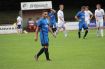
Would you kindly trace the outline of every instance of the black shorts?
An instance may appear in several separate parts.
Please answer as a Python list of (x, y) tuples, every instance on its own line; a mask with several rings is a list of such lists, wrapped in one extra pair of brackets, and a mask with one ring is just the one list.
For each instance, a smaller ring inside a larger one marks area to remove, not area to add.
[(53, 26), (50, 26), (53, 32), (54, 32), (58, 29), (55, 27), (54, 29)]
[(23, 27), (21, 25), (17, 25), (17, 28), (20, 29)]
[(49, 43), (45, 43), (47, 44), (40, 44), (43, 46), (49, 46)]

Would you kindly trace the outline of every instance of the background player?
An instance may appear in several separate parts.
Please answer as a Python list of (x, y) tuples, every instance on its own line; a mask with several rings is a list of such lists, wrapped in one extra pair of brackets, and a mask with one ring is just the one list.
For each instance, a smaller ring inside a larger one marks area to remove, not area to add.
[(105, 20), (105, 14), (103, 9), (101, 9), (101, 5), (99, 4), (98, 4), (96, 6), (97, 9), (95, 11), (95, 15), (96, 23), (97, 31), (97, 35), (98, 37), (101, 33), (102, 38), (104, 36), (103, 29), (103, 24), (104, 22), (103, 17)]
[(22, 20), (23, 20), (20, 13), (19, 12), (19, 16), (17, 18), (17, 27), (18, 33), (22, 33)]
[(67, 32), (65, 26), (64, 13), (63, 14), (64, 5), (62, 4), (60, 5), (59, 6), (59, 11), (57, 12), (58, 22), (58, 26), (57, 33), (62, 27), (63, 29), (65, 37), (67, 37)]
[(54, 9), (50, 9), (50, 11), (48, 15), (50, 20), (50, 24), (49, 24), (52, 29), (53, 33), (55, 33), (56, 36), (56, 28), (57, 30), (56, 21), (56, 15), (55, 17), (56, 11)]
[(49, 25), (48, 24), (48, 17), (47, 19), (48, 15), (48, 12), (47, 11), (43, 11), (42, 16), (43, 17), (39, 19), (37, 25), (36, 33), (35, 40), (36, 42), (38, 39), (38, 32), (40, 29), (40, 40), (42, 47), (38, 53), (37, 54), (36, 56), (35, 54), (35, 58), (37, 61), (39, 57), (44, 51), (45, 53), (47, 62), (48, 61), (50, 61), (48, 49), (49, 43), (48, 32), (50, 31), (53, 35), (54, 37), (54, 35)]
[(76, 14), (75, 19), (79, 21), (79, 28), (78, 35), (80, 39), (81, 37), (81, 33), (82, 27), (85, 31), (85, 33), (83, 38), (85, 39), (86, 36), (88, 32), (88, 27), (86, 23), (85, 22), (85, 11), (84, 13), (85, 9), (85, 6), (82, 6), (81, 9), (81, 11), (80, 11)]
[(85, 21), (88, 26), (89, 26), (90, 22), (91, 18), (92, 20), (93, 15), (94, 14), (90, 11), (88, 6), (86, 6), (85, 9)]

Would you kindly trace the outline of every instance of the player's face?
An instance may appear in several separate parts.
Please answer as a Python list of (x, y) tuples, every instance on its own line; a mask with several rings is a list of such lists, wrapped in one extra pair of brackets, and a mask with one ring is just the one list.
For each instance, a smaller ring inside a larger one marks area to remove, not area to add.
[(82, 6), (81, 8), (81, 12), (82, 10), (84, 13), (85, 9), (85, 6)]
[(60, 10), (63, 10), (64, 9), (64, 5), (60, 5)]
[(86, 6), (85, 8), (86, 12), (88, 9)]
[(48, 12), (43, 12), (43, 17), (46, 18), (48, 17)]
[(102, 7), (100, 5), (96, 5), (96, 8), (99, 9)]
[(86, 8), (81, 8), (81, 12), (82, 10), (84, 13), (85, 9)]

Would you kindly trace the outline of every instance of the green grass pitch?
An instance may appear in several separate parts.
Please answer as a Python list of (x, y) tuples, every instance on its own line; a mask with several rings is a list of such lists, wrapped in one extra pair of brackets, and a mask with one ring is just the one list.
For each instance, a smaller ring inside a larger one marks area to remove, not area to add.
[(50, 40), (50, 46), (49, 48), (50, 56), (52, 60), (51, 62), (46, 61), (45, 58), (45, 54), (41, 55), (38, 62), (37, 63), (34, 59), (34, 56), (39, 50), (41, 48), (39, 40), (36, 43), (34, 40), (34, 33), (22, 34), (21, 35), (17, 34), (1, 35), (0, 36), (0, 69), (105, 69), (105, 36), (102, 38), (96, 37), (96, 30), (91, 30), (88, 35), (87, 38), (88, 39), (78, 39), (77, 32), (78, 31), (72, 31), (68, 32), (69, 35), (66, 39), (64, 36), (62, 32), (60, 32), (57, 36), (57, 38), (52, 38), (54, 37), (50, 34), (49, 38)]

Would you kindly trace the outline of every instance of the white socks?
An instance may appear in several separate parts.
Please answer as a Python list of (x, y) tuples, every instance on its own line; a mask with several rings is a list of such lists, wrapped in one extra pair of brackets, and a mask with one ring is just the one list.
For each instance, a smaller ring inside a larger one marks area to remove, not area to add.
[(68, 31), (64, 30), (64, 36), (67, 37), (67, 32)]
[(103, 29), (101, 29), (100, 31), (102, 38), (104, 36)]
[(97, 36), (100, 36), (100, 34), (102, 38), (104, 36), (104, 32), (103, 29), (99, 29), (101, 30), (97, 30)]

